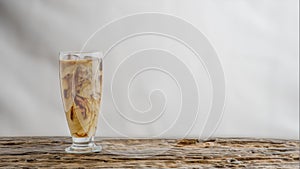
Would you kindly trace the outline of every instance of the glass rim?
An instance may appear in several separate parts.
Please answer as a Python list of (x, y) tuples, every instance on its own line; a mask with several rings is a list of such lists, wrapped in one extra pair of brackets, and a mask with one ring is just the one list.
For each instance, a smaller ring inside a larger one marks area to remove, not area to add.
[(94, 50), (90, 50), (92, 51), (60, 51), (59, 53), (59, 57), (67, 55), (75, 55), (90, 54), (98, 54), (97, 58), (98, 57), (99, 58), (103, 58), (103, 52)]

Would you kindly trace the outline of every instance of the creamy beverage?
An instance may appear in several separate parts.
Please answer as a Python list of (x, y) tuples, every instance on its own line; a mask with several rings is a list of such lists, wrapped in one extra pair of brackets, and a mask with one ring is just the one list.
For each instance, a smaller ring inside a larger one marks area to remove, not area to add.
[(76, 55), (70, 55), (60, 60), (60, 72), (61, 92), (62, 98), (64, 105), (64, 109), (72, 137), (82, 138), (83, 137), (90, 137), (95, 135), (100, 107), (102, 93), (102, 59), (93, 57), (86, 56), (83, 58), (76, 57)]

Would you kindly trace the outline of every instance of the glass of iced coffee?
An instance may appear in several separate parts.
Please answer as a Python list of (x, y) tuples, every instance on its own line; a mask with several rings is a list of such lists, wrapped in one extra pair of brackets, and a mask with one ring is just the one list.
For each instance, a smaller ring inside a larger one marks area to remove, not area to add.
[(94, 142), (94, 138), (97, 127), (98, 117), (102, 97), (102, 62), (103, 60), (102, 53), (98, 52), (60, 52), (59, 61), (59, 66), (61, 94), (65, 113), (73, 143), (71, 146), (65, 149), (67, 153), (82, 153), (97, 152), (101, 151), (101, 146), (97, 146)]

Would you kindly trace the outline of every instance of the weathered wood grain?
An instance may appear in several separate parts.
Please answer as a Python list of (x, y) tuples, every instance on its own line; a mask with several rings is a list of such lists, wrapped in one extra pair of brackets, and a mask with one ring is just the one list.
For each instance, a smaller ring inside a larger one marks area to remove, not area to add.
[(85, 154), (66, 154), (63, 149), (71, 144), (71, 139), (64, 137), (2, 137), (0, 140), (0, 168), (115, 168), (210, 168), (299, 168), (299, 141), (293, 140), (250, 139), (226, 138), (217, 138), (201, 142), (191, 139), (176, 140), (168, 139), (136, 139), (132, 140), (124, 139), (103, 139), (105, 140), (96, 139), (97, 144), (102, 145), (103, 151), (99, 153)]

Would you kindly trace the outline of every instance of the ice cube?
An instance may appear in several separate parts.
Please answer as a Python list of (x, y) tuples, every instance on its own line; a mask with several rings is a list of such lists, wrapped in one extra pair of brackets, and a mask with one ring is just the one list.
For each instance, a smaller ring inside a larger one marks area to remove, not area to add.
[(67, 54), (63, 56), (63, 59), (66, 60), (79, 60), (80, 58), (78, 55), (74, 54)]
[(84, 59), (89, 60), (97, 60), (98, 58), (90, 56), (84, 56)]

